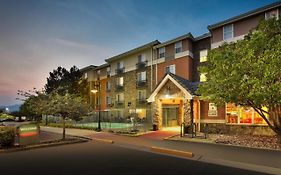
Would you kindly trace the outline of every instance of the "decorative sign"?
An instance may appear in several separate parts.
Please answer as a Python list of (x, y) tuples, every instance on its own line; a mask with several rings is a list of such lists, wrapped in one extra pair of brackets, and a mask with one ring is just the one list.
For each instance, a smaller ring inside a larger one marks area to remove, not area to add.
[(24, 124), (17, 127), (17, 133), (18, 141), (20, 145), (24, 145), (28, 144), (37, 143), (39, 142), (39, 126), (35, 124)]
[(217, 107), (215, 103), (209, 103), (208, 116), (217, 116)]

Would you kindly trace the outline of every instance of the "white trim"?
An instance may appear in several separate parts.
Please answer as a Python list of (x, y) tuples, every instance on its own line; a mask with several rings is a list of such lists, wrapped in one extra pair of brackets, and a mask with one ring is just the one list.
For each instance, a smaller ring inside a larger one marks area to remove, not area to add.
[(184, 88), (175, 80), (168, 74), (167, 74), (161, 82), (153, 92), (147, 100), (149, 102), (153, 102), (155, 101), (155, 97), (162, 88), (166, 83), (169, 80), (173, 82), (183, 93), (184, 91), (185, 97), (183, 98), (188, 99), (193, 99), (193, 95), (192, 95)]
[(220, 46), (224, 43), (236, 42), (236, 41), (244, 39), (244, 37), (246, 34), (238, 36), (237, 36), (227, 40), (224, 40), (214, 43), (211, 44), (211, 49), (212, 49), (216, 48)]
[(185, 51), (177, 53), (175, 53), (175, 59), (180, 58), (186, 56), (191, 56), (189, 57), (193, 58), (193, 53), (188, 50)]

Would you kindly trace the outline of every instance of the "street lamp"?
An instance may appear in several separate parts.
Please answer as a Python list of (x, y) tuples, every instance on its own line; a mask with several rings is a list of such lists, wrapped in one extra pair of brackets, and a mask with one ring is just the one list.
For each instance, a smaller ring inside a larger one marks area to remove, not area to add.
[(95, 94), (99, 92), (99, 99), (98, 114), (98, 126), (97, 130), (98, 132), (101, 131), (101, 120), (100, 115), (101, 107), (101, 103), (100, 105), (101, 101), (100, 94), (101, 94), (100, 89), (100, 82), (96, 83), (98, 84), (94, 84), (94, 88), (96, 88), (90, 91)]

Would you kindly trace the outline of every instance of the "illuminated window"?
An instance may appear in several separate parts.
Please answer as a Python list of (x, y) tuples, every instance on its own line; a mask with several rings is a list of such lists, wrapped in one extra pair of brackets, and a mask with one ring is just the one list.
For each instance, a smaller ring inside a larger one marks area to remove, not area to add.
[(233, 24), (229, 24), (231, 25), (227, 25), (223, 27), (223, 39), (225, 40), (230, 39), (234, 37), (233, 34), (234, 33), (233, 30)]
[[(254, 114), (254, 124), (266, 124), (265, 120), (256, 112)], [(265, 111), (267, 111), (269, 110), (265, 107), (261, 108)], [(266, 113), (265, 117), (268, 118), (268, 116)]]
[(242, 107), (239, 109), (240, 123), (243, 124), (252, 124), (253, 113), (253, 109), (249, 107)]
[(226, 106), (227, 122), (230, 123), (238, 123), (238, 107), (234, 104), (228, 103)]
[(207, 60), (207, 54), (208, 50), (201, 50), (199, 54), (200, 54), (200, 62), (206, 62)]
[(206, 73), (201, 73), (200, 76), (200, 82), (205, 82), (207, 80)]
[(136, 109), (136, 112), (138, 116), (138, 118), (142, 119), (146, 117), (146, 109)]

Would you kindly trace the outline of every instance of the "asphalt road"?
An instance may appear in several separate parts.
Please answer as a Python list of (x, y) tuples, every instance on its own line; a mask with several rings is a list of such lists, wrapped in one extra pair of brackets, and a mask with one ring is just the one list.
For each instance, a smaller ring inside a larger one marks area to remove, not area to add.
[(87, 175), (120, 174), (125, 175), (148, 174), (175, 175), (179, 174), (206, 175), (214, 174), (219, 175), (223, 174), (230, 175), (257, 175), (262, 173), (260, 173), (244, 170), (206, 163), (164, 155), (143, 151), (121, 147), (115, 145), (91, 141), (86, 143), (68, 145), (53, 147), (37, 149), (19, 152), (7, 153), (0, 154), (0, 174), (3, 175), (55, 175), (59, 174), (78, 175)]

